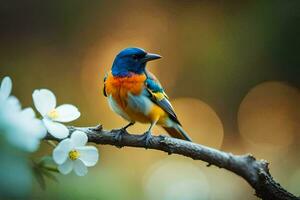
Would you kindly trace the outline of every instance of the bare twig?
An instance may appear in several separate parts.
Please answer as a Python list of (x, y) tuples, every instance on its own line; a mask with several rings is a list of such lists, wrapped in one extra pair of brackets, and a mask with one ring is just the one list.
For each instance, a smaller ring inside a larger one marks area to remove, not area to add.
[[(163, 151), (169, 154), (177, 154), (197, 160), (201, 160), (208, 163), (208, 166), (213, 165), (217, 166), (217, 167), (226, 169), (245, 179), (255, 191), (257, 196), (264, 200), (295, 200), (300, 199), (287, 191), (283, 188), (274, 180), (269, 171), (268, 162), (264, 160), (256, 160), (255, 157), (250, 154), (244, 155), (235, 155), (198, 144), (168, 137), (166, 136), (152, 136), (149, 142), (149, 145), (146, 146), (142, 136), (138, 135), (128, 134), (127, 132), (123, 132), (123, 136), (121, 141), (116, 140), (115, 136), (123, 130), (116, 130), (108, 131), (103, 129), (101, 125), (94, 127), (85, 127), (81, 128), (77, 127), (69, 127), (70, 131), (80, 130), (87, 134), (89, 142), (106, 145), (113, 145), (118, 147), (122, 147), (124, 146), (153, 149)], [(50, 140), (59, 140), (48, 134), (45, 139)]]

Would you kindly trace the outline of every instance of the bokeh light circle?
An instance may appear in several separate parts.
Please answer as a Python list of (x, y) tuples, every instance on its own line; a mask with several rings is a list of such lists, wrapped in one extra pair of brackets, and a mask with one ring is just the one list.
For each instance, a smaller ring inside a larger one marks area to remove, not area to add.
[(272, 152), (286, 147), (292, 143), (295, 136), (299, 131), (300, 113), (300, 94), (298, 89), (283, 82), (277, 82), (269, 82), (263, 83), (250, 90), (250, 91), (243, 100), (240, 106), (238, 114), (238, 123), (239, 131), (244, 140), (252, 145), (260, 146), (263, 149)]
[(215, 111), (208, 105), (200, 100), (192, 98), (179, 98), (172, 101), (172, 105), (173, 105), (176, 113), (185, 130), (190, 136), (194, 142), (216, 148), (220, 148), (222, 144), (223, 140), (223, 126), (221, 121)]
[(156, 199), (165, 200), (181, 200), (183, 199), (188, 200), (209, 199), (210, 189), (207, 178), (200, 168), (200, 167), (193, 164), (189, 162), (177, 160), (171, 158), (167, 158), (152, 165), (146, 174), (144, 178), (144, 188), (147, 199), (152, 200)]

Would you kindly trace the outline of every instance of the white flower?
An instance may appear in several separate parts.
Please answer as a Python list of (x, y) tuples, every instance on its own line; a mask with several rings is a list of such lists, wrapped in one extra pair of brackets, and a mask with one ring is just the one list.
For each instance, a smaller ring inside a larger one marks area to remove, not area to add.
[(80, 117), (80, 113), (76, 107), (72, 105), (68, 104), (64, 104), (57, 107), (56, 106), (56, 98), (55, 96), (50, 90), (46, 89), (42, 89), (38, 90), (33, 91), (33, 98), (34, 104), (36, 108), (42, 116), (43, 118), (43, 122), (49, 133), (53, 135), (55, 137), (60, 139), (65, 138), (69, 135), (69, 131), (66, 126), (57, 122), (69, 122), (74, 120)]
[(10, 95), (12, 86), (12, 82), (9, 77), (5, 77), (2, 81), (0, 91), (0, 131), (4, 136), (9, 143), (24, 150), (32, 152), (38, 148), (40, 141), (46, 134), (46, 130), (43, 125), (41, 121), (35, 118), (35, 114), (32, 108), (27, 108), (22, 111), (20, 103), (16, 97)]
[(6, 76), (7, 77), (4, 77), (1, 83), (0, 90), (0, 99), (7, 99), (10, 95), (12, 88), (12, 83), (11, 78)]
[(69, 174), (74, 168), (74, 172), (79, 176), (83, 176), (86, 175), (88, 171), (87, 168), (93, 166), (97, 163), (98, 159), (98, 149), (93, 146), (85, 146), (88, 140), (87, 135), (83, 132), (79, 131), (75, 131), (71, 136), (72, 137), (62, 140), (54, 150), (53, 153), (53, 158), (55, 162), (59, 165), (58, 170), (63, 174)]
[(35, 151), (39, 147), (40, 141), (45, 136), (47, 132), (43, 125), (41, 120), (37, 119), (34, 112), (32, 108), (27, 108), (17, 113), (11, 115), (10, 122), (12, 125), (11, 129), (6, 135), (7, 140), (12, 144), (19, 146), (26, 150), (31, 152)]

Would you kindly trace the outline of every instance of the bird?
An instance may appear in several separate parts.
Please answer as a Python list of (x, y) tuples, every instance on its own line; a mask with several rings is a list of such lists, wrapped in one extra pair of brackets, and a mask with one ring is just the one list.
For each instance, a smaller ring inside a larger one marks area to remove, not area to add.
[[(184, 130), (176, 115), (173, 107), (170, 102), (168, 97), (159, 81), (146, 67), (148, 62), (162, 58), (159, 54), (147, 53), (144, 49), (136, 47), (129, 47), (120, 51), (116, 56), (114, 60), (110, 71), (105, 74), (104, 81), (103, 93), (107, 100), (110, 108), (114, 112), (129, 122), (129, 123), (121, 129), (125, 131), (127, 128), (133, 125), (137, 122), (151, 125), (143, 135), (146, 145), (150, 145), (150, 139), (152, 135), (152, 130), (155, 125), (159, 125), (168, 132), (168, 134), (172, 137), (189, 141), (192, 141), (188, 134)], [(123, 131), (116, 134), (116, 139), (122, 140)]]

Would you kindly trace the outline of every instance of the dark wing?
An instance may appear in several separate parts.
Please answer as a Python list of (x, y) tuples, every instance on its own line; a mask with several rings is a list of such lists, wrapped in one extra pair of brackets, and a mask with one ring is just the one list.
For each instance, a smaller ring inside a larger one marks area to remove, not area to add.
[(177, 117), (171, 104), (168, 99), (168, 97), (164, 91), (161, 85), (154, 75), (151, 73), (147, 71), (146, 70), (146, 74), (147, 78), (145, 82), (145, 85), (149, 96), (153, 102), (161, 107), (164, 111), (168, 113), (169, 116), (172, 120), (180, 125), (180, 123)]
[(106, 74), (103, 81), (103, 94), (106, 98), (107, 97), (106, 88), (106, 84), (107, 74)]

